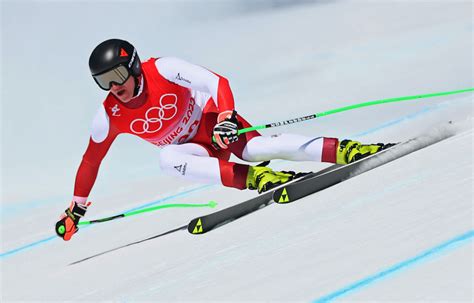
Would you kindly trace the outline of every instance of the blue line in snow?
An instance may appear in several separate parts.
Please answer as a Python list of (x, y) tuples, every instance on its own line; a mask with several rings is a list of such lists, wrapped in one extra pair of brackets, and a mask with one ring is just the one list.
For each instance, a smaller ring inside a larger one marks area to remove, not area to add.
[(3, 258), (17, 253), (22, 251), (50, 241), (59, 238), (56, 236), (51, 236), (51, 237), (28, 244), (17, 248), (0, 254), (0, 259), (4, 259)]
[(449, 249), (473, 239), (474, 237), (474, 230), (471, 230), (463, 234), (445, 242), (437, 246), (425, 251), (414, 257), (401, 262), (361, 280), (340, 289), (329, 294), (312, 301), (313, 303), (328, 302), (372, 284), (383, 278), (384, 278), (406, 268), (417, 264), (427, 258), (445, 252)]
[[(210, 184), (211, 185), (206, 185), (194, 188), (189, 190), (165, 197), (161, 199), (151, 202), (145, 204), (126, 211), (125, 212), (141, 209), (146, 207), (155, 205), (163, 202), (192, 194), (192, 193), (206, 189), (216, 185)], [(58, 236), (52, 236), (23, 246), (4, 252), (0, 254), (0, 259), (13, 255), (17, 253), (34, 247), (54, 240), (59, 240)], [(94, 225), (90, 225), (82, 228), (81, 229), (88, 227), (92, 227)]]
[(398, 119), (393, 120), (378, 126), (357, 134), (353, 135), (353, 137), (359, 137), (367, 135), (378, 131), (400, 123), (409, 120), (413, 119), (417, 117), (435, 110), (436, 108), (434, 107), (430, 107), (432, 108), (426, 108), (413, 114), (408, 115)]

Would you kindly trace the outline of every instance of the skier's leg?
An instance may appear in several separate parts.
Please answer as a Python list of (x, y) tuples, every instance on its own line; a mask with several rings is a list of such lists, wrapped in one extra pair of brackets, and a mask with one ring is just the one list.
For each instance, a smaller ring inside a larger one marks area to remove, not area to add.
[(335, 138), (319, 137), (313, 138), (299, 135), (289, 134), (282, 134), (282, 135), (267, 137), (262, 136), (254, 138), (247, 143), (242, 153), (242, 159), (248, 161), (260, 161), (274, 159), (280, 159), (296, 161), (310, 161), (325, 162), (341, 164), (347, 164), (363, 158), (382, 150), (393, 146), (393, 144), (385, 144), (381, 143), (373, 144), (363, 144), (357, 141), (351, 140), (344, 140), (340, 141)]
[(248, 165), (236, 163), (228, 161), (230, 156), (230, 152), (223, 153), (208, 149), (202, 145), (194, 143), (186, 143), (181, 145), (170, 145), (166, 146), (161, 150), (160, 157), (160, 167), (165, 173), (176, 176), (188, 178), (198, 181), (209, 183), (221, 184), (225, 186), (240, 189), (257, 189), (261, 192), (288, 181), (294, 177), (294, 173), (276, 172), (267, 167), (253, 167)]
[(228, 161), (230, 154), (229, 152), (215, 152), (207, 148), (200, 144), (194, 143), (186, 143), (179, 145), (168, 145), (161, 149), (160, 156), (160, 166), (163, 171), (170, 175), (189, 178), (201, 182), (208, 183), (221, 184), (228, 187), (243, 189), (247, 188), (246, 181), (249, 166)]
[[(246, 187), (250, 189), (256, 189), (260, 192), (266, 191), (278, 185), (289, 181), (298, 176), (299, 175), (292, 172), (285, 172), (273, 171), (270, 167), (252, 166), (248, 166), (248, 171), (246, 181)], [(256, 157), (252, 159), (246, 155), (243, 154), (249, 144), (255, 140), (259, 141), (263, 137), (256, 131), (251, 131), (240, 136), (238, 141), (229, 145), (229, 151), (241, 159), (252, 162), (265, 161), (277, 158), (279, 157), (276, 155), (271, 155), (262, 151), (260, 157)], [(239, 122), (239, 129), (246, 128), (251, 126), (244, 118), (237, 114), (237, 118)], [(284, 149), (284, 144), (280, 147)], [(290, 147), (290, 152), (293, 151)], [(290, 153), (284, 153), (287, 155)]]
[(246, 144), (242, 152), (242, 159), (248, 161), (254, 162), (275, 159), (281, 159), (295, 161), (308, 161), (327, 162), (336, 163), (336, 152), (338, 144), (338, 140), (334, 138), (318, 137), (310, 137), (292, 134), (282, 134), (274, 136), (263, 136), (255, 137)]
[[(336, 153), (338, 146), (338, 139), (334, 138), (318, 137), (310, 137), (299, 135), (289, 134), (285, 134), (270, 136), (262, 136), (256, 131), (251, 131), (240, 136), (238, 141), (229, 146), (229, 150), (238, 157), (243, 160), (251, 162), (258, 162), (276, 159), (280, 159), (296, 161), (312, 161), (336, 163)], [(239, 128), (246, 128), (252, 126), (242, 116), (238, 115), (239, 124)]]

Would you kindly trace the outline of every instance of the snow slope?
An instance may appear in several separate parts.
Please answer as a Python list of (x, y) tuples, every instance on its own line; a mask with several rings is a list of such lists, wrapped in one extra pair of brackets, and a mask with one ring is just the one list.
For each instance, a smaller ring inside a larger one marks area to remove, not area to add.
[[(473, 301), (473, 97), (471, 93), (360, 109), (265, 133), (283, 132), (356, 138), (365, 142), (397, 142), (423, 134), (450, 134), (449, 138), (290, 205), (271, 205), (202, 236), (189, 235), (185, 230), (172, 231), (211, 209), (168, 209), (84, 228), (67, 244), (53, 235), (53, 224), (70, 199), (75, 171), (87, 142), (89, 125), (102, 96), (87, 72), (87, 57), (96, 43), (111, 36), (125, 37), (137, 45), (141, 57), (174, 55), (208, 67), (230, 78), (240, 112), (258, 125), (369, 100), (473, 87), (472, 1), (301, 1), (301, 5), (281, 6), (284, 1), (259, 2), (253, 9), (251, 2), (228, 1), (199, 4), (188, 2), (122, 2), (112, 6), (107, 2), (2, 2), (2, 102), (1, 301), (105, 300), (122, 301), (313, 301), (334, 299), (372, 301)], [(91, 198), (94, 202), (87, 219), (108, 216), (142, 206), (170, 203), (201, 203), (216, 199), (219, 210), (256, 194), (166, 177), (159, 172), (156, 147), (126, 135), (115, 143), (105, 161)], [(302, 162), (272, 161), (272, 168), (303, 170), (325, 168), (327, 164)], [(116, 24), (131, 15), (141, 15), (131, 24)]]

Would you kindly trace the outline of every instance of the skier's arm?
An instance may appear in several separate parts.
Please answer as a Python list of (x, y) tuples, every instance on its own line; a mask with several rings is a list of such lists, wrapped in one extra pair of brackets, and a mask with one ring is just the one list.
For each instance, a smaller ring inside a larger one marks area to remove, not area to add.
[(93, 123), (91, 135), (88, 146), (84, 154), (76, 175), (73, 200), (79, 203), (85, 203), (95, 182), (101, 162), (107, 153), (109, 149), (119, 132), (111, 125), (109, 124), (109, 120), (103, 107), (101, 107), (97, 113)]
[(119, 132), (110, 125), (105, 109), (102, 106), (97, 113), (93, 123), (91, 135), (87, 149), (84, 155), (76, 175), (74, 194), (73, 200), (68, 208), (61, 215), (59, 220), (56, 224), (55, 229), (57, 235), (67, 242), (78, 230), (78, 224), (80, 219), (85, 215), (87, 208), (90, 204), (87, 200), (89, 194), (95, 182), (101, 162)]
[(169, 81), (184, 87), (203, 92), (209, 93), (217, 105), (219, 112), (232, 112), (234, 109), (234, 98), (228, 80), (224, 77), (210, 71), (200, 66), (192, 64), (180, 59), (172, 57), (164, 57), (156, 60), (155, 64), (159, 73)]

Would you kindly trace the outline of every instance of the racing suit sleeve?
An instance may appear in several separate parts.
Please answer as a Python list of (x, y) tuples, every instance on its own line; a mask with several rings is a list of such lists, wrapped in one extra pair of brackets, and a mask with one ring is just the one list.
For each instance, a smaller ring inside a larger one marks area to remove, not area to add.
[(230, 111), (235, 109), (233, 95), (228, 80), (224, 77), (200, 66), (192, 64), (180, 59), (172, 57), (164, 57), (156, 60), (155, 64), (160, 75), (169, 81), (184, 87), (210, 94), (215, 102), (219, 112)]
[(94, 119), (92, 127), (91, 135), (88, 146), (84, 154), (76, 175), (73, 200), (80, 203), (85, 203), (96, 180), (101, 162), (107, 153), (113, 142), (119, 133), (119, 131), (110, 124), (105, 110), (102, 105)]

